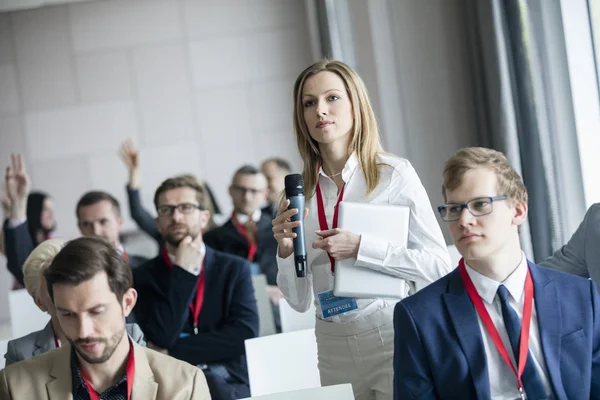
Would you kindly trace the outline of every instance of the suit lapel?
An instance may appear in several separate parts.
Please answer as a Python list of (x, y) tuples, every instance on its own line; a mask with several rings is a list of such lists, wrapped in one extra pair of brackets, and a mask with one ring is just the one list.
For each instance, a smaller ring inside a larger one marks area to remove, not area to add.
[(33, 356), (37, 356), (47, 352), (55, 348), (54, 332), (53, 330), (51, 321), (50, 320), (43, 330), (38, 335), (35, 343), (35, 347), (32, 354)]
[(272, 222), (271, 217), (263, 212), (259, 221), (257, 225), (257, 241), (259, 245), (259, 249), (262, 243), (263, 248), (266, 243), (270, 240), (274, 240), (273, 236), (272, 227)]
[(224, 229), (227, 229), (232, 238), (241, 245), (244, 245), (247, 250), (248, 246), (248, 243), (241, 233), (235, 225), (232, 219), (230, 217), (230, 220), (223, 225)]
[(71, 346), (69, 345), (63, 346), (55, 352), (54, 362), (50, 372), (51, 380), (46, 384), (49, 400), (73, 400), (72, 387), (72, 378), (70, 364), (70, 358)]
[(134, 343), (133, 346), (134, 350), (135, 370), (132, 394), (132, 400), (149, 400), (156, 399), (158, 389), (158, 385), (154, 379), (154, 375), (149, 365), (148, 359), (146, 356), (146, 349)]
[(445, 303), (461, 347), (464, 353), (468, 363), (475, 390), (479, 398), (485, 399), (490, 397), (489, 375), (487, 364), (486, 354), (481, 335), (477, 314), (473, 305), (464, 286), (457, 268), (452, 274), (452, 277), (449, 283), (449, 291), (443, 295)]
[[(560, 367), (560, 344), (561, 338), (560, 327), (562, 326), (561, 317), (561, 310), (556, 286), (556, 282), (548, 278), (543, 269), (533, 263), (529, 262), (529, 265), (534, 285), (534, 291), (535, 307), (537, 315), (539, 333), (543, 352), (549, 376), (556, 398), (566, 398), (561, 378)], [(561, 393), (556, 389), (561, 388)]]

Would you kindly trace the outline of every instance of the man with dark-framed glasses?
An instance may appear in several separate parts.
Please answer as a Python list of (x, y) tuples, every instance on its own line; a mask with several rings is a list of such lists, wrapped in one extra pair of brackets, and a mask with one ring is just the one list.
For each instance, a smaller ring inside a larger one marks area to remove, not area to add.
[(454, 243), (463, 257), (454, 271), (413, 295), (403, 300), (396, 306), (394, 322), (395, 327), (394, 384), (396, 399), (518, 399), (600, 398), (600, 299), (595, 284), (588, 280), (543, 268), (527, 260), (520, 247), (519, 228), (528, 215), (528, 196), (523, 181), (501, 152), (484, 148), (466, 148), (458, 151), (446, 163), (443, 175), (443, 195), (446, 202), (437, 209), (448, 224)]
[(244, 340), (258, 336), (258, 316), (249, 263), (244, 259), (217, 251), (204, 244), (202, 234), (210, 219), (210, 213), (207, 209), (207, 195), (203, 186), (190, 176), (181, 176), (165, 180), (156, 191), (154, 201), (157, 212), (156, 224), (165, 242), (165, 246), (159, 255), (134, 271), (134, 286), (138, 293), (138, 301), (135, 311), (136, 320), (146, 335), (148, 346), (195, 365), (203, 369), (213, 399), (227, 400), (249, 396), (249, 391)]

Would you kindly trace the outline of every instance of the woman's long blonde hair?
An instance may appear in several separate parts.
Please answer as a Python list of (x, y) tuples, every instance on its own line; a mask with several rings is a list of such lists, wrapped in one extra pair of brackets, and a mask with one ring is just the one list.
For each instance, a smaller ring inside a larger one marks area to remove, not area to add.
[(306, 79), (320, 72), (327, 71), (333, 72), (341, 78), (349, 95), (354, 116), (354, 121), (348, 147), (348, 154), (355, 152), (367, 183), (367, 194), (372, 193), (379, 182), (380, 176), (376, 157), (378, 153), (383, 152), (378, 127), (365, 85), (362, 80), (354, 70), (344, 63), (339, 61), (325, 59), (315, 63), (304, 70), (295, 81), (293, 92), (294, 107), (293, 114), (293, 125), (299, 151), (303, 161), (303, 175), (306, 197), (310, 198), (314, 194), (318, 177), (318, 169), (322, 161), (317, 142), (311, 137), (304, 118), (304, 108), (302, 100), (303, 87)]

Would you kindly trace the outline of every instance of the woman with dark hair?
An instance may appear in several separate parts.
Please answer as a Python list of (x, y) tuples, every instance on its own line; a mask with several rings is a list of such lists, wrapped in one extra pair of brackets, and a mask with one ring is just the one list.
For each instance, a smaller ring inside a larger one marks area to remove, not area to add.
[(56, 228), (56, 224), (54, 220), (53, 201), (48, 194), (41, 192), (33, 192), (28, 195), (27, 204), (27, 209), (26, 213), (28, 230), (34, 245), (36, 247), (45, 240), (51, 238), (53, 232)]
[(3, 226), (5, 253), (7, 260), (7, 267), (19, 284), (23, 286), (23, 276), (22, 267), (25, 261), (35, 247), (45, 240), (51, 237), (56, 227), (54, 216), (54, 206), (53, 201), (47, 194), (40, 192), (30, 193), (30, 179), (25, 167), (22, 155), (12, 155), (11, 166), (7, 167), (5, 177), (7, 208), (7, 213)]

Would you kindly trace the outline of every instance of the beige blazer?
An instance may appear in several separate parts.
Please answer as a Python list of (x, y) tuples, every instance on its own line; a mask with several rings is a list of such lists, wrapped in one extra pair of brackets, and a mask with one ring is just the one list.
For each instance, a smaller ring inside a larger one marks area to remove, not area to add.
[[(210, 400), (211, 398), (203, 372), (195, 366), (157, 352), (134, 343), (135, 371), (132, 394), (132, 400)], [(0, 399), (5, 400), (35, 399), (40, 400), (73, 400), (72, 389), (72, 381), (70, 365), (71, 346), (64, 346), (39, 356), (14, 364), (0, 371)]]

